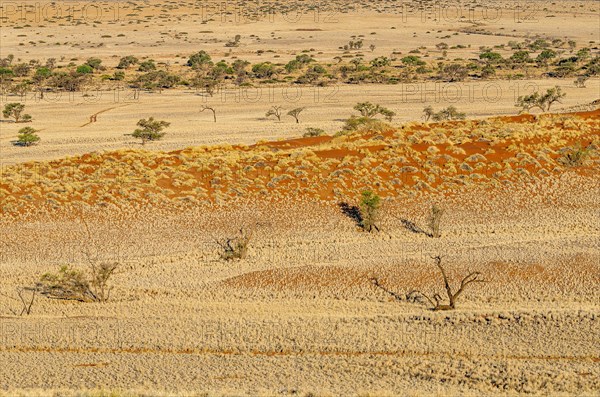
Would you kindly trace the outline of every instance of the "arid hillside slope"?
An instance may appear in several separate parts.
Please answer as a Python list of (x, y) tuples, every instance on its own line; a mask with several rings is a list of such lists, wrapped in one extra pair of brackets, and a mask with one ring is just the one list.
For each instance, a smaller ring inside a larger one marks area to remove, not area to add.
[(408, 123), (397, 129), (379, 123), (376, 130), (361, 130), (335, 136), (321, 136), (262, 143), (249, 146), (231, 145), (193, 147), (169, 152), (130, 150), (86, 154), (54, 161), (22, 163), (5, 168), (0, 176), (0, 211), (4, 214), (22, 214), (39, 210), (65, 209), (72, 205), (95, 205), (131, 208), (142, 206), (221, 204), (228, 201), (261, 200), (317, 199), (337, 202), (355, 197), (364, 189), (372, 189), (383, 197), (413, 196), (425, 192), (441, 192), (450, 194), (473, 185), (497, 186), (560, 174), (568, 170), (584, 175), (593, 175), (598, 169), (598, 149), (600, 145), (600, 110), (588, 112), (500, 117), (483, 120), (451, 121), (439, 123)]

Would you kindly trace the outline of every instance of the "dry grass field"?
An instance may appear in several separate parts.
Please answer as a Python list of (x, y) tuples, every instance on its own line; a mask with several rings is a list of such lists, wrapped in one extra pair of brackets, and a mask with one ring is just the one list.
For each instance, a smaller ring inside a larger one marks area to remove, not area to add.
[[(59, 396), (113, 397), (162, 396), (218, 397), (259, 396), (600, 396), (600, 34), (598, 1), (512, 2), (345, 1), (191, 2), (160, 1), (43, 2), (0, 2), (0, 108), (16, 102), (26, 106), (22, 114), (5, 113), (0, 121), (0, 397)], [(168, 122), (163, 135), (143, 143), (131, 134), (149, 117)], [(521, 111), (524, 96), (557, 93), (557, 100)], [(189, 64), (200, 49), (211, 55), (199, 65)], [(355, 105), (362, 101), (380, 105), (375, 114)], [(266, 113), (275, 105), (283, 108), (281, 120)], [(81, 84), (71, 87), (54, 83), (68, 77)], [(133, 65), (118, 66), (127, 55), (137, 57)], [(297, 123), (288, 110), (303, 107)], [(453, 105), (457, 113), (440, 117)]]

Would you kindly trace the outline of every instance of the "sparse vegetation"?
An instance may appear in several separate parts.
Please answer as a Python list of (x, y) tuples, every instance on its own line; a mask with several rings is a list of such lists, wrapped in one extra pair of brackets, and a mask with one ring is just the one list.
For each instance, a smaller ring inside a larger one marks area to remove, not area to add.
[(584, 165), (587, 161), (591, 153), (591, 150), (583, 147), (580, 143), (572, 147), (566, 147), (561, 150), (562, 154), (558, 159), (558, 162), (563, 165), (569, 167), (579, 167)]
[(89, 275), (83, 271), (64, 264), (57, 273), (47, 273), (43, 275), (37, 285), (38, 291), (42, 294), (54, 299), (74, 300), (82, 302), (104, 302), (108, 301), (112, 288), (109, 284), (110, 278), (118, 267), (118, 263), (102, 263), (98, 265), (91, 266)]
[(454, 106), (450, 106), (441, 110), (438, 112), (434, 112), (433, 108), (429, 105), (424, 108), (423, 112), (425, 120), (428, 121), (431, 119), (434, 121), (457, 120), (462, 120), (466, 118), (466, 114), (458, 111)]
[[(36, 285), (36, 290), (42, 294), (54, 299), (73, 300), (83, 302), (108, 302), (113, 288), (110, 281), (121, 264), (117, 261), (105, 261), (100, 259), (99, 254), (100, 248), (96, 247), (97, 252), (93, 252), (87, 247), (83, 253), (87, 260), (88, 270), (77, 269), (71, 265), (65, 265), (61, 266), (57, 273), (44, 273)], [(86, 234), (86, 245), (91, 244), (97, 244), (96, 240), (92, 234), (86, 221), (82, 217), (82, 222), (84, 226)]]
[(586, 83), (589, 78), (588, 76), (578, 76), (576, 80), (574, 82), (575, 86), (579, 88), (584, 88), (586, 87)]
[(307, 127), (309, 128), (306, 128), (306, 131), (303, 136), (306, 137), (315, 137), (323, 135), (325, 132), (323, 129), (311, 127)]
[(396, 113), (390, 110), (390, 109), (383, 107), (378, 104), (373, 104), (369, 102), (362, 102), (355, 105), (354, 109), (360, 112), (361, 116), (367, 118), (371, 119), (378, 115), (382, 115), (387, 120), (391, 122)]

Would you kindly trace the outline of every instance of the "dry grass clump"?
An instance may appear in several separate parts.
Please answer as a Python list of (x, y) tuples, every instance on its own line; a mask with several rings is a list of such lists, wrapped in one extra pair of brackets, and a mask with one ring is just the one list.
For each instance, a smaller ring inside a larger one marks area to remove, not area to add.
[(111, 292), (113, 288), (109, 284), (109, 280), (120, 264), (116, 263), (103, 263), (91, 267), (88, 275), (82, 270), (76, 269), (68, 265), (63, 265), (57, 273), (47, 273), (42, 276), (36, 286), (37, 290), (42, 294), (55, 299), (74, 300), (82, 302), (105, 302), (109, 300)]
[(585, 165), (589, 158), (592, 154), (592, 150), (587, 148), (583, 148), (579, 142), (577, 145), (560, 149), (561, 155), (557, 160), (562, 165), (569, 167), (579, 167)]
[(240, 228), (237, 236), (220, 239), (214, 239), (221, 249), (219, 254), (221, 258), (226, 261), (237, 259), (245, 259), (247, 255), (250, 242), (252, 238), (252, 232), (247, 232), (242, 228)]

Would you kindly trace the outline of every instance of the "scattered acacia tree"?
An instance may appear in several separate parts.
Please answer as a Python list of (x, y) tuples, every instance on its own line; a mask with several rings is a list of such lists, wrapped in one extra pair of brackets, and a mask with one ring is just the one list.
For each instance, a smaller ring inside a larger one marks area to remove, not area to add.
[(26, 122), (31, 121), (32, 117), (28, 114), (23, 114), (24, 108), (25, 110), (25, 105), (20, 103), (7, 103), (3, 110), (3, 116), (6, 118), (14, 118), (16, 123), (22, 122)]
[(252, 233), (245, 232), (243, 228), (239, 228), (239, 235), (230, 238), (220, 239), (214, 239), (221, 249), (220, 256), (222, 259), (227, 261), (235, 259), (244, 259), (247, 255), (248, 250), (250, 241), (252, 237)]
[(361, 193), (361, 199), (359, 205), (360, 212), (361, 218), (361, 226), (365, 231), (369, 232), (378, 231), (380, 230), (377, 224), (379, 217), (379, 213), (381, 204), (381, 200), (379, 196), (370, 190), (366, 190)]
[(445, 211), (441, 208), (435, 205), (432, 205), (431, 212), (429, 220), (429, 225), (431, 232), (431, 237), (437, 238), (441, 238), (441, 232), (440, 228), (441, 218)]
[(384, 116), (386, 120), (391, 121), (395, 113), (389, 109), (388, 109), (377, 104), (373, 104), (369, 102), (363, 102), (355, 105), (354, 109), (360, 112), (362, 117), (370, 118), (374, 118), (375, 116), (380, 115)]
[(296, 123), (299, 123), (299, 117), (300, 113), (304, 111), (307, 108), (303, 107), (299, 107), (291, 110), (287, 113), (287, 115), (292, 117), (295, 119)]
[(453, 292), (446, 274), (445, 270), (442, 265), (442, 256), (437, 256), (433, 258), (442, 275), (444, 285), (448, 298), (448, 304), (444, 304), (442, 299), (438, 292), (434, 292), (431, 297), (419, 291), (412, 291), (407, 295), (412, 296), (416, 295), (419, 296), (423, 296), (431, 305), (433, 310), (437, 311), (442, 310), (452, 310), (456, 308), (456, 303), (459, 297), (464, 291), (467, 286), (473, 283), (481, 283), (486, 281), (481, 278), (481, 272), (471, 272), (461, 280), (460, 284), (457, 291)]
[(18, 132), (18, 138), (15, 144), (19, 146), (23, 146), (28, 147), (36, 144), (40, 141), (40, 137), (35, 133), (39, 131), (31, 127), (23, 127)]
[(542, 102), (546, 104), (546, 111), (550, 111), (551, 106), (556, 102), (561, 103), (561, 99), (565, 97), (567, 93), (563, 93), (560, 87), (556, 86), (547, 90), (546, 94), (544, 94), (542, 98)]
[(203, 105), (200, 110), (200, 112), (205, 112), (203, 111), (207, 110), (211, 111), (213, 115), (213, 119), (216, 124), (217, 120), (216, 115), (216, 111), (213, 106), (212, 108), (211, 106)]
[(132, 134), (124, 134), (129, 135), (135, 138), (141, 139), (143, 146), (148, 141), (160, 140), (166, 133), (162, 130), (171, 124), (168, 122), (159, 120), (155, 120), (152, 116), (148, 119), (140, 119), (137, 124), (140, 128), (136, 129)]
[(518, 97), (515, 107), (521, 107), (521, 112), (528, 112), (536, 108), (540, 109), (543, 112), (549, 111), (552, 105), (557, 102), (562, 103), (561, 99), (565, 97), (567, 93), (563, 93), (560, 87), (556, 86), (549, 89), (542, 95), (537, 91), (532, 94)]
[(268, 117), (274, 116), (279, 120), (277, 121), (281, 121), (282, 111), (283, 113), (283, 108), (280, 106), (273, 106), (266, 112), (265, 116)]
[(31, 85), (29, 81), (24, 81), (12, 87), (12, 92), (15, 94), (20, 96), (21, 100), (23, 100), (24, 96), (30, 91), (31, 87)]
[(450, 82), (454, 82), (463, 81), (468, 75), (468, 70), (466, 67), (459, 64), (448, 64), (450, 65), (443, 66), (440, 71), (438, 78), (442, 80)]

